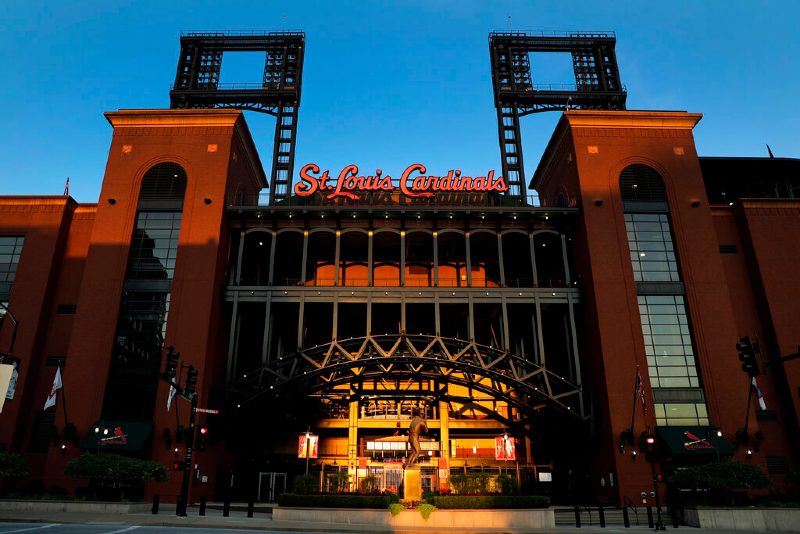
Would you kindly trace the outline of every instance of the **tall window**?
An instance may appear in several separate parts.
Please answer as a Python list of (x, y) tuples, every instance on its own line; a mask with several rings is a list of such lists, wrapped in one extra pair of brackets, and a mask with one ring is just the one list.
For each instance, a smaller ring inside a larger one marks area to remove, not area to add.
[(0, 236), (0, 303), (7, 305), (10, 297), (11, 289), (13, 285), (24, 241), (24, 237), (20, 236)]
[(103, 417), (109, 419), (152, 419), (157, 386), (157, 373), (160, 368), (170, 302), (170, 293), (177, 252), (186, 179), (185, 171), (175, 163), (162, 163), (151, 168), (144, 176), (138, 204), (135, 227), (132, 237), (109, 377), (103, 409)]
[(625, 212), (624, 216), (632, 265), (637, 286), (637, 294), (648, 371), (652, 388), (657, 424), (662, 426), (679, 425), (708, 425), (708, 418), (694, 353), (692, 336), (687, 316), (680, 273), (676, 259), (668, 213), (668, 206), (663, 180), (656, 171), (648, 166), (638, 164), (627, 167), (620, 176), (620, 186)]

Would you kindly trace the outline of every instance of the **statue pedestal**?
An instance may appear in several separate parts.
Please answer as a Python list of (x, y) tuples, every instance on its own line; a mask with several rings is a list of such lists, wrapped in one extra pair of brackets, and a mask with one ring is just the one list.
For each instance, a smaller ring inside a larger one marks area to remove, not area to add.
[(408, 501), (420, 501), (422, 498), (421, 483), (421, 473), (419, 467), (411, 467), (404, 470), (404, 485), (403, 500)]

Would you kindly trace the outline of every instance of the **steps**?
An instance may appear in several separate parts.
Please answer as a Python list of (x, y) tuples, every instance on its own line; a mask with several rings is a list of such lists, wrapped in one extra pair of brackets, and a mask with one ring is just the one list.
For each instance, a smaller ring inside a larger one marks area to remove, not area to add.
[[(575, 526), (575, 517), (574, 508), (554, 508), (556, 526)], [(581, 507), (580, 512), (581, 526), (600, 526), (600, 516), (596, 507)], [(604, 508), (605, 521), (607, 526), (617, 526), (624, 525), (623, 513), (622, 509), (614, 508)], [(637, 513), (629, 509), (630, 526), (647, 526), (647, 516), (646, 509), (637, 509)], [(665, 511), (662, 507), (662, 517), (664, 517)]]

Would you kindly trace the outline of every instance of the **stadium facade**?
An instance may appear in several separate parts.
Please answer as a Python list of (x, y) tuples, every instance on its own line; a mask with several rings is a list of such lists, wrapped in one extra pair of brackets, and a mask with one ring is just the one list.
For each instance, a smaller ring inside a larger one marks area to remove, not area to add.
[[(692, 132), (702, 115), (678, 111), (626, 111), (614, 61), (602, 104), (590, 99), (563, 113), (540, 162), (527, 185), (519, 149), (519, 111), (503, 101), (503, 55), (522, 35), (493, 34), (490, 41), (503, 169), (432, 169), (412, 160), (405, 169), (326, 169), (323, 162), (307, 163), (292, 181), (303, 43), (293, 50), (295, 35), (279, 34), (285, 55), (267, 54), (282, 73), (270, 110), (278, 117), (272, 172), (265, 172), (241, 110), (193, 100), (201, 91), (182, 92), (180, 64), (171, 109), (123, 110), (104, 114), (114, 130), (99, 202), (81, 205), (69, 197), (0, 197), (0, 296), (5, 307), (0, 346), (18, 366), (16, 386), (1, 415), (0, 440), (8, 451), (22, 453), (43, 482), (74, 488), (63, 467), (80, 452), (117, 451), (170, 465), (184, 458), (189, 404), (176, 396), (168, 405), (169, 386), (158, 378), (170, 345), (196, 370), (199, 408), (198, 421), (209, 433), (195, 437), (190, 496), (272, 499), (295, 474), (311, 471), (325, 487), (333, 473), (345, 473), (352, 490), (364, 480), (378, 489), (398, 491), (407, 454), (406, 431), (413, 412), (425, 414), (429, 430), (421, 442), (423, 490), (446, 489), (455, 473), (509, 474), (529, 491), (549, 493), (557, 500), (638, 498), (653, 489), (651, 467), (641, 450), (643, 434), (656, 437), (658, 473), (730, 457), (762, 466), (779, 489), (785, 473), (800, 461), (800, 363), (791, 359), (800, 337), (796, 316), (800, 285), (791, 274), (800, 261), (800, 159), (698, 157)], [(755, 378), (742, 371), (735, 344), (746, 335), (760, 347)], [(167, 501), (180, 491), (180, 472), (168, 482), (146, 486)], [(43, 410), (57, 368), (63, 376), (55, 407)], [(575, 33), (555, 45), (577, 47)], [(523, 194), (526, 185), (538, 191), (538, 202)], [(187, 370), (178, 367), (178, 382), (184, 384)], [(594, 91), (578, 84), (576, 95)], [(248, 40), (224, 46), (255, 46)]]

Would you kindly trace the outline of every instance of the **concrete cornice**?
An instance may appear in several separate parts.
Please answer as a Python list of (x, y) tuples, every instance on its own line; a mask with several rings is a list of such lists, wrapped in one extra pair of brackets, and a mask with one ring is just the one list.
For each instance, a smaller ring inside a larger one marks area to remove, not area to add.
[(564, 112), (563, 117), (573, 128), (589, 127), (594, 128), (646, 128), (669, 129), (691, 129), (702, 119), (702, 114), (682, 111), (618, 111), (596, 110), (571, 110)]
[(232, 127), (242, 115), (241, 110), (231, 109), (134, 109), (130, 110), (121, 110), (103, 113), (105, 117), (114, 128), (131, 127), (149, 127), (226, 126)]

